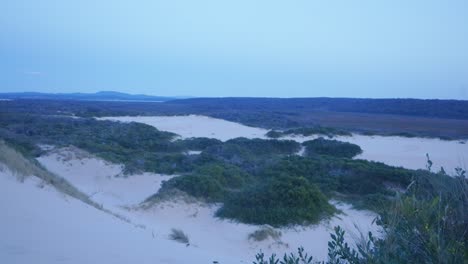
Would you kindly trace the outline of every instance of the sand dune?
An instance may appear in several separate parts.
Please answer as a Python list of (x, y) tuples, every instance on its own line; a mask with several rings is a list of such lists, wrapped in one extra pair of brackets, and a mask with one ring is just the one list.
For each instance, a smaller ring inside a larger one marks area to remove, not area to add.
[(260, 242), (255, 242), (248, 239), (248, 235), (260, 228), (258, 226), (235, 223), (228, 220), (223, 220), (213, 217), (220, 205), (209, 205), (198, 202), (185, 202), (181, 200), (159, 202), (148, 209), (137, 208), (144, 199), (158, 190), (162, 180), (168, 179), (170, 176), (152, 174), (134, 175), (124, 178), (121, 174), (121, 167), (116, 165), (105, 162), (89, 155), (83, 155), (81, 150), (72, 148), (53, 150), (50, 154), (37, 158), (46, 168), (74, 183), (82, 191), (91, 195), (92, 199), (128, 219), (134, 225), (142, 227), (156, 237), (167, 239), (172, 228), (178, 228), (187, 233), (190, 239), (190, 247), (204, 251), (212, 252), (212, 256), (221, 263), (238, 263), (242, 260), (246, 263), (254, 259), (254, 255), (260, 250), (268, 254), (295, 251), (299, 246), (303, 246), (312, 254), (322, 259), (326, 258), (329, 235), (335, 225), (339, 225), (345, 228), (350, 235), (357, 233), (356, 225), (365, 233), (372, 231), (377, 234), (380, 230), (372, 222), (377, 215), (368, 211), (360, 211), (352, 209), (350, 205), (334, 203), (345, 213), (314, 226), (285, 229), (281, 229), (282, 235), (280, 241), (269, 240)]
[[(115, 217), (77, 200), (60, 193), (34, 176), (29, 177), (21, 184), (10, 171), (0, 164), (0, 209), (3, 213), (0, 228), (0, 233), (4, 239), (0, 239), (0, 259), (2, 263), (29, 263), (42, 264), (65, 263), (73, 264), (90, 263), (111, 263), (115, 264), (144, 263), (212, 263), (215, 259), (215, 254), (209, 250), (186, 246), (169, 240), (163, 236), (153, 236), (150, 230), (138, 228)], [(226, 263), (240, 263), (234, 259), (226, 259)]]
[[(425, 169), (426, 165), (426, 153), (428, 153), (434, 164), (433, 169), (437, 171), (442, 167), (450, 174), (454, 174), (456, 167), (466, 168), (468, 165), (468, 141), (451, 141), (428, 138), (410, 138), (391, 136), (387, 137), (381, 136), (368, 136), (355, 134), (352, 136), (340, 136), (335, 139), (348, 142), (360, 145), (364, 152), (356, 158), (382, 162), (394, 166), (399, 166), (411, 169)], [(236, 123), (204, 116), (192, 115), (187, 116), (165, 116), (107, 117), (99, 119), (126, 122), (139, 122), (151, 125), (161, 130), (179, 134), (182, 138), (199, 137), (217, 138), (223, 141), (237, 137), (256, 138), (266, 138), (265, 134), (269, 130), (251, 127)], [(317, 136), (306, 137), (293, 135), (284, 137), (281, 139), (289, 139), (301, 142), (317, 138)]]
[(138, 122), (147, 124), (155, 127), (163, 131), (167, 131), (175, 133), (179, 135), (183, 138), (202, 137), (215, 138), (224, 141), (238, 137), (255, 138), (265, 138), (265, 134), (268, 130), (253, 127), (249, 127), (241, 124), (220, 119), (197, 115), (187, 115), (185, 116), (135, 116), (109, 117), (96, 118), (99, 120), (108, 120), (126, 122)]

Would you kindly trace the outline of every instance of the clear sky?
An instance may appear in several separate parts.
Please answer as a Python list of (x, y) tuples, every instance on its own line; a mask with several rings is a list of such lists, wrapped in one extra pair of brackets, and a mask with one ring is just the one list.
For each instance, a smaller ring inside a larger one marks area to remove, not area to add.
[(0, 0), (0, 92), (30, 91), (53, 92), (91, 92), (106, 90), (157, 95), (202, 96), (334, 97), (399, 97), (468, 99), (468, 0), (281, 0), (166, 0), (127, 0)]

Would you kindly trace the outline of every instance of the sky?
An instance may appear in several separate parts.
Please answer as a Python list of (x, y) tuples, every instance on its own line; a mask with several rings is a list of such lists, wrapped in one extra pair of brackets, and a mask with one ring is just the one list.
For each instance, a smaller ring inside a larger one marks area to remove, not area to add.
[(353, 0), (281, 0), (172, 0), (168, 1), (148, 0), (121, 1), (117, 0), (13, 0), (0, 0), (0, 92), (38, 91), (43, 92), (93, 92), (105, 90), (167, 96), (201, 96), (205, 97), (244, 96), (279, 97), (321, 97), (414, 98), (468, 99), (468, 1), (464, 0)]

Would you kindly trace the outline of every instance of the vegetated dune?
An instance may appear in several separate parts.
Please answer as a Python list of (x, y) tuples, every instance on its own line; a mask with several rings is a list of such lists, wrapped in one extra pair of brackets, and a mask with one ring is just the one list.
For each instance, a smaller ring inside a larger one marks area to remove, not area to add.
[[(380, 230), (373, 222), (377, 214), (367, 211), (353, 210), (350, 205), (333, 202), (343, 213), (314, 226), (278, 229), (282, 234), (281, 238), (261, 241), (254, 241), (248, 238), (250, 234), (261, 228), (260, 226), (242, 224), (213, 217), (220, 205), (210, 205), (194, 200), (181, 199), (176, 198), (155, 203), (143, 208), (139, 206), (147, 197), (157, 192), (162, 180), (168, 179), (172, 176), (159, 175), (146, 173), (142, 175), (132, 175), (125, 177), (121, 174), (122, 168), (118, 165), (108, 163), (82, 151), (75, 148), (63, 148), (50, 151), (48, 155), (38, 158), (42, 165), (76, 185), (80, 190), (90, 195), (92, 199), (122, 216), (135, 226), (145, 228), (150, 234), (167, 240), (172, 228), (180, 229), (189, 236), (190, 248), (211, 252), (212, 260), (216, 260), (222, 263), (248, 263), (253, 259), (255, 254), (261, 250), (267, 254), (289, 252), (300, 246), (304, 246), (308, 252), (321, 259), (327, 259), (327, 243), (334, 226), (340, 225), (348, 232), (349, 238), (357, 237), (359, 230), (366, 234), (369, 230), (378, 235)], [(182, 250), (179, 254), (189, 254)], [(169, 254), (164, 251), (159, 254)]]
[[(354, 134), (353, 136), (337, 136), (335, 139), (356, 144), (362, 148), (363, 153), (355, 158), (382, 162), (394, 166), (399, 166), (410, 169), (425, 169), (427, 162), (426, 154), (428, 154), (434, 165), (433, 170), (439, 170), (442, 166), (448, 174), (454, 174), (454, 168), (459, 167), (466, 168), (468, 161), (468, 152), (467, 141), (452, 141), (429, 138), (410, 138), (395, 136), (370, 136)], [(224, 141), (230, 139), (237, 137), (256, 138), (266, 138), (265, 134), (268, 130), (246, 126), (241, 124), (214, 118), (204, 116), (192, 115), (186, 116), (140, 116), (106, 117), (99, 119), (126, 122), (139, 122), (154, 126), (160, 130), (172, 132), (178, 134), (183, 138), (200, 137), (216, 138)], [(307, 137), (296, 135), (290, 135), (280, 139), (291, 139), (300, 142), (302, 142), (316, 138), (321, 135), (316, 135)]]

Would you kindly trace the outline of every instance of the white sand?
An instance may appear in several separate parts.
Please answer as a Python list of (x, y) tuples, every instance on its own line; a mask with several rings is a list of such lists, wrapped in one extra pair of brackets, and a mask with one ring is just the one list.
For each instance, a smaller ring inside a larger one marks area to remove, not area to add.
[(364, 152), (356, 158), (382, 162), (389, 165), (405, 167), (411, 169), (425, 169), (427, 162), (426, 153), (428, 153), (433, 163), (432, 170), (438, 172), (441, 166), (446, 170), (446, 172), (453, 175), (456, 167), (461, 167), (466, 169), (468, 165), (468, 144), (460, 144), (460, 141), (449, 141), (437, 139), (421, 138), (415, 138), (372, 136), (354, 135), (351, 137), (337, 137), (337, 140), (345, 141), (360, 145)]
[(143, 201), (150, 196), (156, 193), (159, 189), (162, 181), (171, 179), (173, 176), (149, 173), (145, 173), (137, 175), (123, 175), (122, 166), (107, 162), (81, 150), (74, 148), (64, 148), (52, 151), (49, 155), (39, 157), (37, 160), (50, 171), (66, 179), (81, 191), (91, 196), (92, 199), (98, 203), (113, 207), (123, 207), (135, 205)]
[[(0, 172), (0, 210), (2, 214), (0, 225), (0, 263), (12, 263), (25, 264), (29, 263), (42, 264), (66, 263), (71, 264), (94, 263), (108, 263), (117, 264), (140, 263), (144, 264), (157, 263), (213, 263), (216, 251), (186, 246), (169, 240), (161, 236), (153, 237), (151, 231), (135, 227), (95, 208), (60, 193), (51, 187), (43, 184), (37, 177), (28, 177), (24, 183), (20, 183), (10, 171), (3, 168)], [(232, 259), (227, 259), (226, 263), (240, 263)]]
[(329, 233), (333, 231), (333, 226), (340, 225), (351, 234), (357, 233), (355, 225), (359, 226), (364, 233), (371, 231), (377, 234), (379, 229), (372, 222), (376, 215), (370, 212), (351, 209), (350, 205), (342, 204), (336, 205), (347, 215), (340, 215), (319, 225), (310, 227), (300, 228), (300, 230), (286, 229), (281, 230), (283, 234), (280, 243), (271, 240), (260, 242), (248, 241), (248, 235), (258, 229), (258, 226), (233, 223), (232, 221), (216, 219), (213, 214), (220, 207), (216, 205), (210, 206), (205, 204), (167, 201), (159, 203), (146, 210), (133, 207), (150, 195), (156, 193), (162, 179), (166, 179), (171, 176), (154, 175), (150, 174), (129, 176), (128, 178), (114, 178), (122, 172), (120, 167), (86, 155), (80, 151), (73, 149), (60, 149), (38, 159), (46, 168), (66, 178), (84, 192), (90, 194), (101, 191), (90, 198), (100, 203), (106, 208), (114, 211), (128, 219), (135, 225), (144, 227), (158, 238), (163, 239), (167, 238), (172, 228), (178, 228), (187, 233), (190, 239), (191, 247), (204, 251), (211, 252), (213, 258), (223, 263), (249, 263), (254, 259), (254, 255), (261, 250), (267, 254), (295, 251), (300, 246), (304, 246), (308, 252), (321, 259), (326, 258)]
[[(389, 165), (405, 167), (411, 169), (425, 169), (426, 163), (426, 152), (434, 163), (433, 170), (438, 171), (442, 165), (448, 174), (454, 174), (454, 169), (457, 167), (467, 168), (468, 164), (468, 140), (462, 141), (466, 144), (460, 144), (460, 141), (447, 141), (438, 139), (422, 138), (410, 138), (391, 136), (392, 137), (374, 136), (354, 135), (350, 137), (340, 136), (334, 139), (353, 143), (359, 145), (363, 150), (363, 154), (356, 157), (363, 159), (383, 162)], [(193, 115), (187, 116), (165, 116), (153, 117), (149, 116), (125, 117), (106, 117), (100, 119), (128, 122), (134, 121), (151, 125), (161, 130), (175, 133), (180, 135), (184, 138), (193, 137), (201, 137), (216, 138), (222, 140), (232, 139), (236, 137), (257, 138), (266, 138), (265, 134), (269, 130), (245, 126), (241, 124), (203, 116)], [(284, 137), (281, 139), (289, 139), (301, 142), (317, 138), (317, 136), (306, 137), (293, 135)]]
[(185, 153), (188, 155), (197, 155), (201, 154), (202, 151), (198, 151), (190, 150)]
[(241, 124), (220, 119), (196, 115), (187, 115), (185, 116), (135, 116), (109, 117), (96, 118), (99, 120), (108, 120), (126, 122), (138, 122), (147, 124), (155, 127), (160, 130), (172, 132), (178, 134), (183, 138), (200, 137), (215, 138), (224, 141), (238, 137), (255, 138), (264, 138), (268, 130), (253, 127), (249, 127)]

